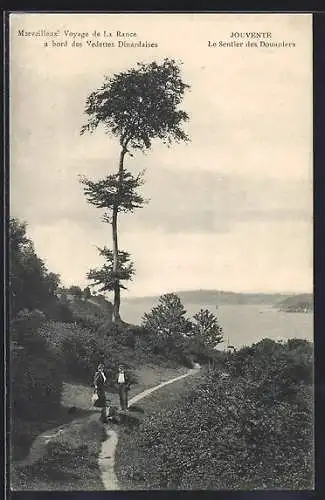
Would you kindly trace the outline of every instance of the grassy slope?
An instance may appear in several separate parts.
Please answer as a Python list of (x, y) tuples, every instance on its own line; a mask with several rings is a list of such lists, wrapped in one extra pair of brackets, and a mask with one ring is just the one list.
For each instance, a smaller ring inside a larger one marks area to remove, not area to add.
[[(86, 489), (102, 489), (97, 460), (103, 437), (102, 426), (98, 421), (98, 410), (91, 408), (91, 397), (93, 388), (70, 380), (64, 383), (60, 407), (49, 418), (41, 414), (39, 419), (29, 422), (15, 417), (13, 425), (14, 446), (12, 446), (12, 485), (14, 489), (43, 489), (47, 490)], [(139, 382), (131, 388), (130, 398), (146, 389), (169, 379), (185, 373), (187, 369), (183, 367), (145, 365), (135, 356), (134, 363), (129, 363), (136, 367), (133, 370)], [(51, 440), (47, 453), (32, 465), (17, 468), (15, 464), (26, 458), (33, 442), (42, 432), (48, 434), (50, 430), (64, 424), (70, 424), (64, 433), (64, 444), (55, 438)], [(77, 300), (71, 300), (67, 305), (74, 316), (96, 318), (101, 321), (109, 321), (110, 304), (102, 299), (98, 301), (96, 296), (89, 301)], [(134, 358), (133, 349), (121, 345), (121, 350), (125, 359)], [(118, 405), (118, 394), (108, 393), (108, 397), (113, 405)], [(84, 420), (84, 425), (75, 425), (75, 421), (80, 418)], [(76, 406), (76, 411), (73, 415), (67, 411), (72, 406)], [(89, 470), (84, 470), (84, 464), (87, 460), (90, 465)], [(53, 322), (60, 332), (61, 323)], [(59, 448), (51, 450), (52, 442)], [(74, 450), (75, 445), (79, 446), (79, 450)], [(76, 475), (76, 469), (81, 471)]]
[(92, 416), (72, 423), (64, 434), (64, 438), (56, 437), (47, 447), (46, 454), (33, 463), (20, 468), (14, 465), (12, 467), (12, 489), (17, 490), (40, 490), (47, 491), (80, 490), (103, 490), (97, 461), (101, 447), (101, 443), (104, 438), (103, 426), (96, 420)]
[[(123, 490), (124, 489), (140, 490), (148, 488), (144, 483), (143, 467), (145, 462), (142, 450), (137, 448), (136, 433), (140, 432), (138, 428), (131, 429), (125, 428), (120, 434), (116, 452), (115, 472)], [(160, 389), (142, 400), (136, 407), (139, 411), (137, 414), (137, 418), (145, 423), (150, 421), (150, 416), (158, 410), (175, 406), (179, 400), (201, 380), (202, 372), (196, 372), (195, 374), (176, 382), (171, 385)], [(166, 422), (166, 432), (168, 432), (168, 422)]]
[[(69, 382), (64, 382), (61, 406), (53, 415), (44, 419), (44, 415), (40, 415), (38, 420), (26, 421), (16, 416), (12, 421), (12, 457), (15, 461), (24, 459), (27, 455), (30, 447), (35, 438), (40, 434), (47, 430), (62, 424), (68, 423), (78, 416), (86, 416), (89, 409), (92, 392), (92, 388), (88, 387), (79, 383)], [(177, 368), (172, 368), (161, 366), (151, 365), (145, 365), (133, 370), (138, 378), (138, 384), (132, 387), (130, 397), (151, 386), (156, 385), (165, 380), (186, 372), (187, 369), (183, 367)], [(68, 302), (68, 306), (71, 312), (80, 316), (87, 316), (101, 320), (107, 320), (112, 307), (110, 303), (100, 296), (96, 296), (88, 300), (73, 299)], [(135, 358), (133, 349), (122, 345), (120, 350), (124, 353), (125, 359), (135, 366), (139, 363)], [(72, 406), (76, 406), (78, 410), (78, 415), (69, 415), (68, 408)], [(116, 394), (109, 395), (113, 404), (118, 404), (118, 399)], [(53, 324), (56, 330), (60, 331), (62, 323), (55, 321)], [(69, 331), (64, 333), (68, 335)]]
[[(101, 447), (101, 443), (104, 438), (103, 427), (99, 422), (98, 410), (90, 408), (90, 400), (93, 388), (69, 382), (64, 384), (61, 406), (61, 411), (50, 420), (29, 423), (30, 436), (24, 440), (20, 449), (20, 456), (15, 456), (16, 460), (20, 460), (28, 454), (29, 447), (38, 434), (77, 418), (84, 417), (81, 424), (74, 420), (64, 434), (64, 439), (58, 437), (50, 441), (56, 446), (52, 451), (50, 443), (45, 456), (40, 458), (32, 465), (17, 468), (13, 462), (12, 469), (12, 487), (16, 490), (102, 490), (103, 486), (101, 482), (97, 460)], [(130, 392), (130, 398), (146, 389), (156, 385), (186, 372), (187, 368), (167, 368), (148, 365), (137, 369), (138, 384), (134, 386)], [(118, 404), (118, 395), (109, 393), (108, 396), (114, 404)], [(76, 406), (78, 412), (73, 416), (69, 415), (68, 408), (72, 406)]]

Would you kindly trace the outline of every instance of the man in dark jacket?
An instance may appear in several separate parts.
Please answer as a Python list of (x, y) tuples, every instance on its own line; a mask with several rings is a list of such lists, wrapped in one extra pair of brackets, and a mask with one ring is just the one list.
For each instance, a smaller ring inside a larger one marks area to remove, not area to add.
[(125, 373), (123, 365), (120, 365), (119, 368), (117, 379), (118, 391), (119, 389), (120, 405), (122, 410), (128, 410), (128, 392), (130, 388), (130, 383), (128, 375)]

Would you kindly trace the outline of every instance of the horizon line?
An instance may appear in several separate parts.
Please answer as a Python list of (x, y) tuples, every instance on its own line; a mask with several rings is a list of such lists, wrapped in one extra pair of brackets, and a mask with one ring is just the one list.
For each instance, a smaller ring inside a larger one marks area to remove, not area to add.
[[(294, 295), (309, 294), (314, 295), (313, 290), (309, 291), (303, 290), (297, 291), (287, 291), (289, 290), (281, 291), (239, 291), (225, 290), (213, 288), (198, 288), (194, 289), (184, 289), (171, 291), (161, 292), (163, 293), (155, 292), (144, 295), (132, 295), (128, 297), (131, 298), (147, 298), (160, 296), (169, 293), (173, 293), (178, 294), (192, 292), (210, 292), (230, 294), (245, 295)], [(124, 298), (129, 298), (125, 295), (124, 295)]]

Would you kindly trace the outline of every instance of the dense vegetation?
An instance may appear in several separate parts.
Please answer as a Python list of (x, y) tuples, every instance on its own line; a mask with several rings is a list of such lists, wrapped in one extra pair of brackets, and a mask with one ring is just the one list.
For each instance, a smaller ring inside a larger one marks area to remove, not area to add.
[[(68, 379), (92, 385), (94, 372), (99, 362), (104, 363), (109, 385), (113, 389), (113, 376), (122, 361), (130, 371), (131, 379), (135, 380), (132, 369), (147, 363), (175, 366), (183, 365), (191, 367), (194, 361), (204, 362), (214, 356), (213, 350), (200, 336), (200, 321), (193, 322), (184, 319), (182, 326), (178, 316), (171, 326), (170, 320), (177, 311), (174, 307), (177, 302), (183, 318), (186, 312), (177, 296), (169, 293), (161, 298), (162, 307), (149, 313), (151, 323), (143, 322), (143, 326), (135, 326), (121, 322), (115, 325), (112, 321), (112, 304), (102, 295), (92, 295), (88, 287), (83, 290), (79, 286), (61, 287), (59, 276), (49, 272), (44, 263), (36, 254), (32, 241), (26, 236), (26, 224), (16, 219), (10, 220), (10, 334), (11, 356), (10, 365), (11, 387), (11, 406), (13, 410), (14, 444), (24, 439), (24, 431), (19, 429), (22, 421), (44, 419), (60, 410), (60, 399), (63, 381)], [(217, 321), (210, 323), (219, 335), (215, 340), (220, 341)], [(207, 319), (203, 313), (202, 321)], [(159, 322), (161, 329), (155, 327)]]
[(10, 264), (9, 270), (10, 298), (10, 302), (11, 316), (15, 316), (22, 308), (33, 309), (43, 309), (49, 307), (55, 300), (55, 292), (58, 286), (59, 280), (59, 276), (53, 273), (48, 272), (43, 261), (36, 255), (32, 241), (26, 235), (26, 223), (20, 221), (12, 217), (10, 221), (10, 235), (9, 242)]
[[(223, 333), (216, 316), (204, 309), (189, 319), (179, 296), (172, 294), (163, 295), (156, 306), (144, 316), (141, 326), (112, 323), (112, 305), (101, 295), (93, 295), (88, 288), (83, 290), (79, 287), (59, 288), (59, 276), (49, 272), (44, 263), (36, 254), (32, 242), (26, 235), (26, 225), (14, 218), (10, 222), (10, 278), (11, 312), (10, 330), (11, 358), (10, 368), (14, 447), (28, 437), (23, 422), (49, 418), (59, 409), (63, 381), (68, 378), (90, 384), (98, 361), (103, 361), (111, 385), (118, 363), (123, 362), (132, 371), (133, 367), (148, 363), (192, 366), (194, 361), (211, 366), (203, 374), (200, 384), (192, 387), (181, 400), (151, 412), (143, 421), (140, 428), (122, 436), (122, 446), (129, 450), (128, 467), (120, 468), (121, 479), (127, 484), (137, 484), (141, 487), (158, 488), (203, 489), (310, 488), (312, 484), (312, 382), (312, 345), (306, 341), (292, 339), (283, 344), (266, 340), (225, 357), (215, 349), (222, 340)], [(220, 376), (225, 371), (228, 377)]]
[[(310, 489), (313, 485), (313, 382), (312, 371), (313, 351), (311, 343), (301, 340), (291, 340), (283, 345), (266, 339), (252, 346), (242, 349), (228, 357), (221, 366), (207, 370), (200, 384), (192, 389), (175, 405), (157, 409), (146, 416), (138, 430), (123, 436), (119, 446), (127, 460), (119, 465), (118, 473), (122, 482), (136, 488), (207, 489)], [(221, 376), (226, 369), (228, 376)]]
[[(10, 344), (11, 348), (10, 371), (11, 387), (10, 400), (14, 418), (13, 420), (14, 428), (19, 419), (35, 419), (39, 414), (48, 415), (52, 413), (59, 404), (63, 380), (62, 375), (62, 361), (51, 350), (38, 331), (47, 314), (57, 306), (55, 293), (59, 282), (59, 277), (48, 271), (43, 261), (36, 255), (32, 241), (26, 235), (26, 224), (14, 218), (10, 220), (10, 268), (9, 272), (10, 288)], [(19, 439), (19, 432), (15, 432), (15, 436)]]

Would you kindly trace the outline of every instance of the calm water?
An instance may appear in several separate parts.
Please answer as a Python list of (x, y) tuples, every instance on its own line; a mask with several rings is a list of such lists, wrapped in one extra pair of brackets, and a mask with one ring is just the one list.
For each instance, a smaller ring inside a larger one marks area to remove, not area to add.
[[(184, 305), (190, 315), (194, 314), (202, 308), (207, 308), (217, 315), (220, 324), (223, 328), (225, 341), (229, 338), (230, 344), (239, 347), (245, 345), (249, 345), (264, 338), (269, 338), (273, 340), (295, 338), (313, 340), (313, 313), (287, 313), (279, 311), (271, 306), (241, 305), (226, 305), (220, 306), (217, 310), (210, 306), (198, 305)], [(123, 319), (131, 323), (139, 324), (144, 312), (150, 311), (150, 307), (144, 311), (141, 304), (128, 303), (125, 307), (121, 309)], [(220, 343), (221, 350), (225, 346)]]

